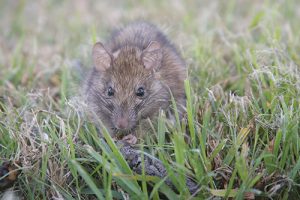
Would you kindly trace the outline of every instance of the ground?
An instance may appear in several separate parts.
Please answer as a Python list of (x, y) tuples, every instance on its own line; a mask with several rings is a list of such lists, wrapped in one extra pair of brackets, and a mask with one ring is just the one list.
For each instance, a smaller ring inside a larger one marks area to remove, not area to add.
[[(14, 182), (12, 190), (25, 199), (111, 199), (158, 199), (164, 197), (170, 199), (201, 199), (213, 197), (243, 199), (250, 198), (300, 199), (300, 142), (299, 138), (300, 56), (299, 24), (300, 6), (297, 0), (284, 1), (234, 0), (222, 1), (196, 0), (182, 1), (178, 0), (160, 1), (86, 1), (82, 0), (66, 1), (17, 1), (1, 0), (0, 6), (0, 164), (13, 166), (11, 173), (20, 173)], [(148, 154), (163, 161), (168, 173), (168, 177), (176, 188), (176, 191), (170, 190), (160, 179), (133, 173), (108, 135), (103, 139), (99, 138), (97, 128), (82, 115), (82, 106), (77, 98), (84, 75), (91, 66), (91, 46), (97, 41), (105, 41), (111, 30), (137, 19), (148, 20), (160, 27), (170, 38), (184, 57), (188, 67), (189, 77), (186, 82), (187, 104), (187, 122), (171, 127), (162, 115), (154, 125), (152, 133), (139, 148)], [(199, 188), (194, 194), (190, 194), (185, 180), (186, 176), (198, 183)], [(189, 133), (190, 139), (186, 140), (184, 136), (185, 131)], [(1, 184), (8, 177), (0, 177)]]

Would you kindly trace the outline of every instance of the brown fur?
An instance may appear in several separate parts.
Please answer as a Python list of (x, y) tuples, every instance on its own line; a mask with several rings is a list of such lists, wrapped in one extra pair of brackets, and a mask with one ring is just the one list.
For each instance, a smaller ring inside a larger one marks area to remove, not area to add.
[[(140, 120), (157, 116), (159, 109), (165, 110), (169, 109), (171, 102), (169, 90), (171, 91), (180, 109), (184, 104), (185, 95), (184, 90), (184, 80), (186, 77), (186, 67), (181, 57), (174, 47), (161, 32), (153, 25), (146, 23), (134, 23), (114, 33), (108, 43), (104, 45), (97, 43), (94, 48), (94, 68), (87, 80), (86, 95), (87, 103), (110, 131), (112, 135), (119, 131), (116, 127), (116, 121), (123, 117), (127, 118), (129, 122), (128, 129), (120, 131), (124, 133), (130, 133), (139, 124)], [(136, 90), (142, 86), (145, 88), (145, 97), (136, 97)], [(107, 96), (107, 87), (112, 87), (115, 95), (111, 97)]]

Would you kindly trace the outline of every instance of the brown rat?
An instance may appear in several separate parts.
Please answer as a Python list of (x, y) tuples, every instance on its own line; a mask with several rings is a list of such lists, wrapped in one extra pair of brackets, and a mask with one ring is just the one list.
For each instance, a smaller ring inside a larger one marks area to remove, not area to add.
[(99, 42), (94, 45), (92, 54), (94, 67), (87, 80), (85, 94), (87, 103), (91, 109), (101, 120), (112, 135), (117, 133), (128, 134), (133, 132), (141, 120), (149, 118), (152, 119), (157, 116), (160, 109), (168, 111), (171, 104), (171, 91), (177, 104), (178, 109), (181, 113), (185, 100), (184, 83), (186, 76), (186, 69), (185, 64), (180, 55), (164, 34), (159, 29), (153, 25), (145, 22), (135, 22), (115, 32), (107, 43), (103, 44)]

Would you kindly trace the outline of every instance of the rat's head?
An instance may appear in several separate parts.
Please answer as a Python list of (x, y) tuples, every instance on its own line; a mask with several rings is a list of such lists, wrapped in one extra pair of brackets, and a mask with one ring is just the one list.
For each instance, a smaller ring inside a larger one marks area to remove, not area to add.
[(100, 43), (96, 43), (93, 49), (93, 53), (94, 71), (92, 87), (93, 103), (95, 105), (96, 111), (101, 120), (114, 132), (129, 133), (137, 126), (140, 119), (151, 118), (158, 112), (160, 108), (164, 108), (168, 106), (170, 97), (168, 90), (161, 80), (160, 73), (160, 69), (162, 62), (162, 50), (159, 42), (151, 42), (144, 50), (133, 46), (125, 46), (114, 52), (110, 52)]

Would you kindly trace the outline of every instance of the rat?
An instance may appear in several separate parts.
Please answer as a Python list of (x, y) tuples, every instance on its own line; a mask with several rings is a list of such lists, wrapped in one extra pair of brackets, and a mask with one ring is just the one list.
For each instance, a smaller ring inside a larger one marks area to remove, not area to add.
[(158, 115), (160, 110), (164, 110), (167, 113), (172, 113), (171, 104), (171, 92), (175, 100), (180, 117), (184, 109), (185, 101), (184, 81), (186, 78), (186, 66), (184, 61), (180, 54), (172, 43), (168, 39), (165, 34), (154, 25), (147, 22), (134, 22), (114, 32), (106, 43), (97, 42), (93, 47), (92, 52), (93, 68), (86, 81), (85, 97), (87, 104), (96, 115), (102, 122), (112, 136), (120, 134), (124, 136), (132, 134), (135, 130), (142, 120), (148, 119), (152, 120)]

